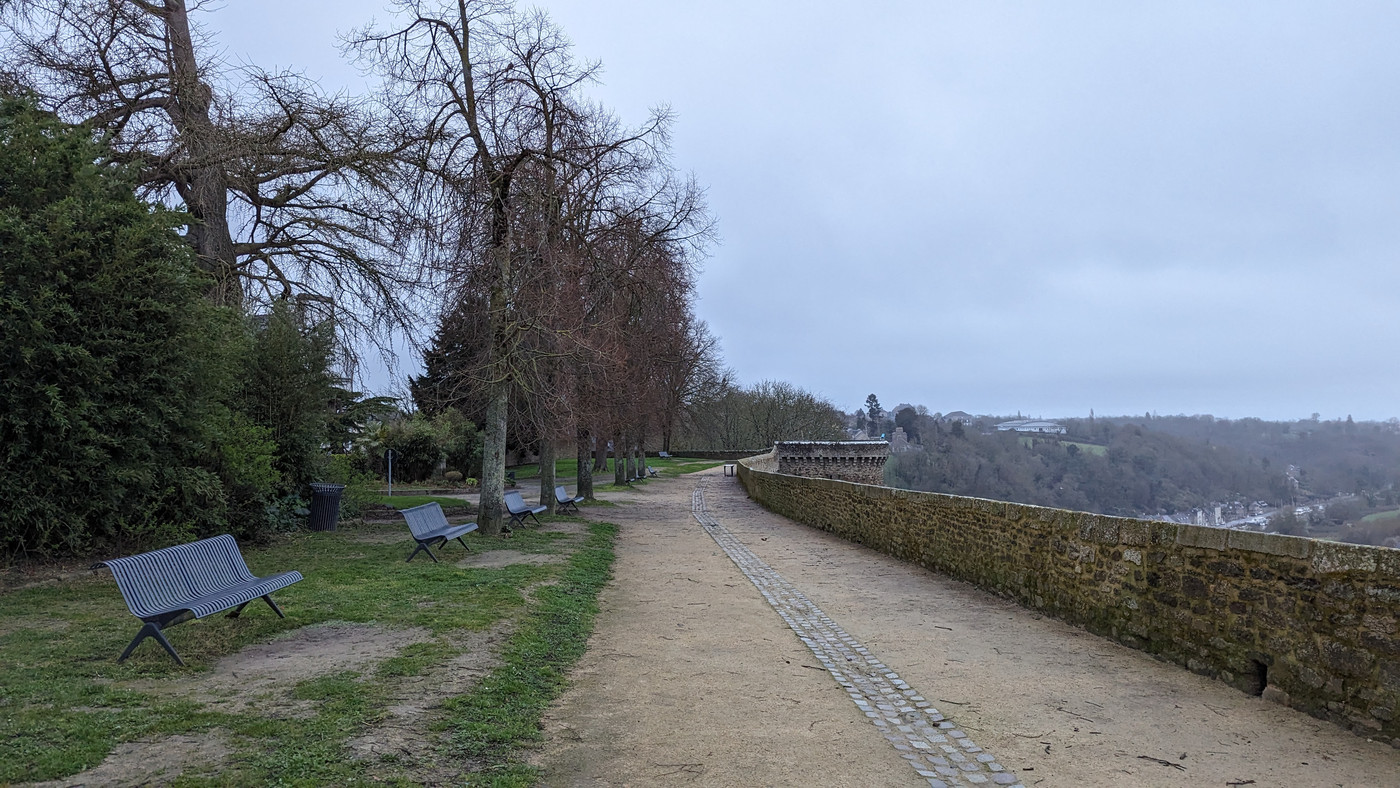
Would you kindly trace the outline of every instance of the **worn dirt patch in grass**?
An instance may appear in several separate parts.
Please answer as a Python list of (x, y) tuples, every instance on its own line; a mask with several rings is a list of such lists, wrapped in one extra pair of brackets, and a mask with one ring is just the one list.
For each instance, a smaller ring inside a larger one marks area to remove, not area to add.
[(497, 568), (519, 564), (542, 565), (564, 563), (567, 559), (568, 555), (558, 554), (527, 553), (511, 550), (494, 550), (487, 552), (474, 553), (456, 563), (459, 568)]
[(221, 764), (234, 751), (226, 731), (216, 729), (200, 735), (174, 735), (148, 741), (129, 742), (117, 746), (99, 766), (61, 780), (30, 784), (34, 788), (77, 788), (81, 786), (107, 786), (119, 788), (133, 788), (137, 786), (159, 786), (171, 784), (188, 769), (197, 765), (199, 771), (206, 771)]
[(542, 526), (537, 530), (542, 533), (561, 533), (582, 536), (587, 533), (587, 523), (576, 521), (553, 521)]
[(281, 638), (249, 646), (219, 661), (211, 672), (170, 681), (138, 680), (125, 685), (139, 691), (197, 701), (216, 711), (238, 714), (251, 709), (260, 715), (277, 718), (306, 717), (314, 713), (314, 701), (294, 699), (290, 693), (300, 682), (320, 676), (343, 671), (357, 671), (395, 655), (407, 644), (429, 640), (432, 636), (425, 628), (395, 629), (372, 625), (337, 622), (301, 628)]
[(461, 760), (442, 757), (441, 734), (432, 730), (444, 700), (470, 692), (479, 680), (500, 665), (499, 650), (514, 630), (514, 622), (503, 622), (492, 629), (453, 639), (453, 645), (461, 649), (461, 653), (419, 675), (397, 680), (390, 692), (385, 718), (348, 742), (347, 747), (354, 757), (367, 762), (375, 777), (407, 779), (426, 785), (458, 784), (467, 766)]

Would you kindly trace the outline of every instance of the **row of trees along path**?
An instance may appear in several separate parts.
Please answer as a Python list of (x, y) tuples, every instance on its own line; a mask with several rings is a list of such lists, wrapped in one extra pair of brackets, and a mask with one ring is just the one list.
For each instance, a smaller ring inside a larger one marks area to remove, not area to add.
[[(508, 425), (517, 424), (541, 445), (541, 498), (552, 504), (554, 445), (573, 438), (580, 458), (611, 441), (616, 456), (635, 460), (645, 439), (672, 429), (679, 404), (716, 345), (692, 309), (694, 273), (711, 229), (699, 188), (669, 164), (670, 112), (657, 109), (643, 125), (630, 129), (584, 94), (599, 65), (575, 59), (565, 38), (546, 16), (492, 0), (397, 0), (386, 26), (367, 26), (346, 37), (346, 50), (381, 86), (369, 96), (329, 95), (303, 75), (224, 63), (186, 0), (33, 0), (0, 9), (0, 88), (32, 95), (47, 109), (108, 139), (118, 158), (136, 167), (142, 197), (185, 208), (193, 218), (185, 234), (209, 279), (210, 300), (254, 313), (281, 299), (316, 307), (337, 326), (347, 347), (369, 340), (383, 349), (392, 330), (416, 331), (422, 314), (442, 314), (425, 377), (414, 384), (425, 405), (485, 414), (481, 526), (488, 535), (501, 532)], [(579, 489), (591, 496), (591, 463), (580, 461)]]

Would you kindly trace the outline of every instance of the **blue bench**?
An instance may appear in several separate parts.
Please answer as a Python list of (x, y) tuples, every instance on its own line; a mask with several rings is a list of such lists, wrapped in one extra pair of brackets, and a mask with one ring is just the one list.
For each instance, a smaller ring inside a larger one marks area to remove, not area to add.
[(163, 629), (188, 620), (202, 618), (234, 607), (227, 617), (236, 618), (250, 601), (261, 598), (281, 617), (286, 617), (270, 596), (272, 592), (302, 580), (302, 575), (295, 570), (259, 579), (250, 572), (233, 537), (225, 535), (98, 563), (93, 568), (107, 567), (111, 570), (130, 612), (143, 621), (144, 625), (117, 661), (124, 661), (145, 638), (155, 638), (180, 666), (185, 664), (163, 633)]
[(505, 492), (504, 501), (506, 508), (510, 515), (510, 525), (518, 524), (523, 525), (526, 517), (532, 518), (539, 525), (537, 514), (547, 512), (550, 507), (542, 505), (535, 507), (530, 507), (524, 500), (521, 494), (517, 491)]
[(476, 522), (454, 526), (449, 524), (441, 507), (436, 501), (402, 510), (400, 510), (418, 544), (406, 561), (410, 562), (420, 551), (426, 552), (436, 564), (438, 560), (429, 547), (439, 543), (445, 546), (448, 541), (455, 539), (470, 553), (469, 547), (460, 537), (478, 529)]
[(584, 496), (569, 497), (564, 486), (557, 486), (555, 489), (555, 497), (561, 511), (566, 511), (570, 508), (576, 512), (580, 510), (577, 504), (585, 500)]

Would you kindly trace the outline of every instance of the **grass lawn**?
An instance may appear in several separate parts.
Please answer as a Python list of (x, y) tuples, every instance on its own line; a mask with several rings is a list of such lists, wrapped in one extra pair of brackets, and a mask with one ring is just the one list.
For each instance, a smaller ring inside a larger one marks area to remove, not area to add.
[[(596, 613), (595, 596), (610, 576), (615, 525), (580, 525), (581, 535), (519, 528), (509, 540), (467, 535), (472, 552), (504, 550), (557, 555), (559, 562), (482, 568), (456, 566), (464, 554), (459, 544), (442, 548), (443, 563), (404, 560), (413, 545), (402, 526), (344, 525), (338, 532), (289, 534), (268, 548), (243, 550), (251, 569), (261, 575), (297, 568), (306, 579), (274, 594), (288, 618), (280, 619), (256, 599), (238, 620), (216, 616), (171, 627), (168, 637), (190, 667), (180, 668), (150, 639), (124, 664), (115, 660), (140, 625), (128, 612), (109, 572), (99, 570), (38, 587), (0, 593), (0, 783), (62, 778), (98, 765), (121, 743), (217, 733), (232, 750), (225, 758), (190, 762), (175, 785), (408, 785), (424, 783), (428, 760), (394, 754), (355, 759), (346, 744), (392, 716), (394, 704), (464, 650), (475, 633), (509, 623), (490, 674), (445, 699), (434, 694), (429, 711), (414, 720), (433, 743), (432, 756), (460, 771), (450, 778), (459, 784), (530, 785), (535, 773), (518, 758), (518, 747), (537, 737), (540, 713), (562, 688), (569, 669), (582, 652)], [(189, 689), (216, 675), (215, 663), (247, 646), (297, 638), (304, 628), (338, 622), (384, 629), (384, 655), (352, 670), (316, 671), (316, 651), (306, 656), (312, 675), (238, 708)], [(298, 704), (301, 714), (260, 713), (259, 704)]]
[(1390, 510), (1370, 514), (1361, 518), (1361, 523), (1373, 523), (1400, 518), (1400, 510)]
[[(1087, 453), (1100, 456), (1107, 454), (1107, 447), (1102, 445), (1066, 440), (1057, 441), (1064, 446), (1075, 446)], [(1038, 437), (1026, 435), (1020, 438), (1021, 444), (1027, 448), (1031, 448)]]
[(441, 496), (417, 495), (400, 495), (388, 496), (376, 496), (375, 503), (389, 506), (401, 510), (437, 501), (441, 507), (458, 507), (472, 505), (466, 499)]

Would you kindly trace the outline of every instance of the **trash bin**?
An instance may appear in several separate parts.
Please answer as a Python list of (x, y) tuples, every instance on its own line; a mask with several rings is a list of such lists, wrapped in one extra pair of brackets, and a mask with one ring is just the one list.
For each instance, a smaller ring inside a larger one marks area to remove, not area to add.
[(313, 492), (309, 517), (309, 526), (312, 531), (336, 531), (340, 506), (340, 501), (345, 485), (330, 483), (310, 483)]

